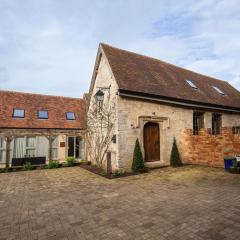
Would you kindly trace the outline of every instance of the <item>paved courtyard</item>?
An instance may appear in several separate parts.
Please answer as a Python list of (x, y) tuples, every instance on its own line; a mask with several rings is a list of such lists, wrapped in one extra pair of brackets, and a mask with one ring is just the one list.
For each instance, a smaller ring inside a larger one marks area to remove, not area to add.
[(240, 175), (231, 175), (220, 169), (213, 169), (205, 167), (194, 167), (189, 166), (176, 169), (168, 168), (155, 170), (150, 173), (118, 179), (109, 180), (77, 167), (52, 170), (45, 170), (0, 174), (0, 239), (20, 239), (54, 239), (58, 240), (91, 239), (138, 239), (154, 239), (158, 240), (165, 239), (196, 239), (239, 239), (240, 233)]

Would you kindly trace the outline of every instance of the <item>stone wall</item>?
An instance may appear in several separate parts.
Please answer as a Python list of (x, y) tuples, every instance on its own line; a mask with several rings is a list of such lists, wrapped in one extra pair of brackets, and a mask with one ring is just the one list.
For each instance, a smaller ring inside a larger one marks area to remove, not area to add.
[[(97, 71), (95, 82), (91, 93), (91, 97), (89, 101), (89, 106), (88, 115), (90, 110), (91, 112), (91, 108), (93, 105), (94, 100), (95, 102), (94, 96), (98, 90), (102, 88), (106, 88), (111, 87), (109, 89), (103, 90), (105, 95), (104, 98), (104, 104), (107, 100), (110, 105), (115, 105), (115, 109), (116, 109), (117, 109), (118, 99), (116, 94), (118, 90), (118, 87), (106, 57), (103, 52), (101, 57)], [(118, 142), (115, 143), (111, 142), (108, 151), (112, 152), (111, 153), (112, 165), (113, 170), (117, 168), (118, 168)], [(115, 120), (114, 131), (113, 135), (117, 135), (118, 123), (117, 119), (117, 114), (116, 110), (115, 110), (114, 115)], [(87, 151), (87, 160), (93, 162), (91, 163), (95, 164), (95, 160), (91, 158), (90, 154), (89, 153), (89, 145), (86, 141), (87, 147), (86, 145)], [(107, 162), (104, 162), (104, 167), (106, 163)], [(106, 157), (105, 155), (105, 159), (106, 161)]]
[(221, 130), (221, 134), (217, 135), (212, 135), (210, 129), (204, 129), (206, 128), (200, 130), (199, 135), (193, 135), (192, 130), (188, 129), (183, 132), (182, 139), (180, 147), (181, 156), (184, 163), (196, 164), (205, 165), (216, 167), (223, 167), (224, 163), (223, 161), (224, 157), (231, 156), (240, 155), (240, 134), (232, 134), (232, 128), (228, 127), (223, 127)]
[[(170, 161), (170, 155), (174, 136), (176, 138), (178, 146), (187, 144), (182, 135), (183, 129), (192, 129), (193, 125), (193, 109), (190, 109), (168, 105), (160, 103), (141, 100), (119, 97), (118, 102), (118, 137), (117, 135), (118, 143), (118, 162), (119, 168), (131, 169), (131, 167), (134, 145), (137, 138), (139, 138), (143, 154), (144, 156), (143, 137), (143, 128), (144, 124), (141, 125), (140, 118), (150, 118), (150, 121), (158, 122), (160, 129), (160, 163), (163, 165), (169, 165)], [(240, 126), (240, 115), (234, 114), (222, 113), (222, 127)], [(211, 128), (212, 122), (212, 112), (206, 111), (204, 115), (204, 126), (207, 128)], [(163, 118), (168, 119), (168, 126), (166, 126), (166, 122), (157, 120)], [(195, 155), (197, 161), (198, 155)]]
[(178, 143), (181, 141), (181, 135), (182, 129), (191, 128), (192, 126), (192, 118), (193, 110), (181, 108), (159, 103), (133, 99), (127, 98), (123, 98), (119, 97), (118, 104), (118, 128), (119, 166), (120, 168), (129, 169), (131, 168), (134, 147), (136, 139), (139, 138), (140, 144), (144, 156), (143, 137), (143, 133), (144, 121), (141, 125), (141, 119), (145, 120), (149, 119), (149, 121), (158, 123), (160, 130), (160, 158), (159, 165), (169, 165), (170, 154), (173, 142), (173, 138), (176, 137)]

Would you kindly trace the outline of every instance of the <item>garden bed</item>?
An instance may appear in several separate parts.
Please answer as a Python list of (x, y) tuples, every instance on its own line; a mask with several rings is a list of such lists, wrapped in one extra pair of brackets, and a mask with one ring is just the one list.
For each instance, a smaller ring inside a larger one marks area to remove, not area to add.
[(141, 174), (149, 172), (149, 169), (145, 169), (144, 171), (138, 172), (125, 172), (117, 171), (110, 174), (107, 174), (105, 171), (98, 167), (93, 165), (85, 164), (81, 164), (80, 167), (86, 170), (108, 179), (112, 179), (124, 177), (132, 176)]
[(47, 169), (52, 169), (70, 167), (77, 166), (82, 164), (82, 162), (78, 162), (74, 160), (76, 159), (72, 159), (68, 160), (68, 158), (66, 162), (64, 162), (60, 163), (59, 161), (55, 160), (50, 160), (48, 164), (34, 165), (33, 165), (29, 163), (24, 164), (26, 165), (20, 166), (13, 166), (8, 168), (8, 170), (5, 168), (0, 168), (0, 173), (10, 172), (27, 171)]

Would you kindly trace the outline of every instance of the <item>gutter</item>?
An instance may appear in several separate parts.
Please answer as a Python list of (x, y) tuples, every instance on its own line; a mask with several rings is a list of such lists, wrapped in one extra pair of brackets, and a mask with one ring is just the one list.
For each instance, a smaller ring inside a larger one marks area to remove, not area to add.
[(212, 110), (218, 110), (231, 113), (239, 113), (240, 115), (240, 107), (239, 109), (237, 108), (226, 107), (218, 105), (204, 103), (178, 99), (161, 96), (150, 94), (131, 91), (119, 89), (118, 94), (119, 96), (133, 98), (139, 99), (152, 101), (166, 103), (193, 108), (202, 108)]

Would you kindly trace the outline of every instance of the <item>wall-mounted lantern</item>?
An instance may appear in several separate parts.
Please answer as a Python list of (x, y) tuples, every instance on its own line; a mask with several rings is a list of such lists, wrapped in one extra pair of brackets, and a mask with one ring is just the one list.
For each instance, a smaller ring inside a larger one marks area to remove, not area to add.
[(104, 94), (102, 90), (98, 90), (96, 94), (95, 93), (95, 98), (97, 102), (105, 100), (104, 99)]

